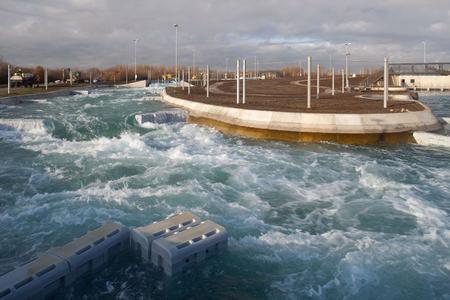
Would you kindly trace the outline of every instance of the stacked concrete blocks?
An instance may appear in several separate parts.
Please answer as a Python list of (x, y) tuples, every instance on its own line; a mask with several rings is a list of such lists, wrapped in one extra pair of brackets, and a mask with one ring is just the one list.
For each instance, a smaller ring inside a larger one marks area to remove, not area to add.
[(164, 238), (159, 239), (153, 242), (152, 247), (152, 262), (155, 266), (162, 267), (165, 273), (170, 276), (181, 271), (191, 265), (202, 261), (209, 256), (220, 253), (227, 248), (227, 232), (222, 226), (210, 221), (204, 221), (196, 226), (172, 234)]
[(136, 256), (140, 258), (145, 262), (151, 262), (156, 266), (162, 268), (166, 274), (170, 276), (181, 271), (192, 264), (202, 261), (207, 257), (220, 252), (226, 249), (228, 237), (226, 230), (221, 226), (211, 221), (201, 221), (199, 217), (189, 212), (184, 212), (169, 217), (162, 221), (153, 223), (146, 226), (133, 229), (131, 233), (131, 247)]
[(200, 218), (193, 214), (188, 212), (172, 215), (159, 222), (154, 222), (146, 226), (136, 228), (131, 230), (131, 249), (136, 256), (146, 262), (150, 262), (151, 258), (151, 246), (153, 241), (160, 238), (165, 237), (175, 232), (197, 224), (200, 222)]

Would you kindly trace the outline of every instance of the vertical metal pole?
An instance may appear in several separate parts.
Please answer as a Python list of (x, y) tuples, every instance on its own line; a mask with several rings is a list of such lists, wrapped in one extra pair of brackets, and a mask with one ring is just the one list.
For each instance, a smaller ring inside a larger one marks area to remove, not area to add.
[(423, 61), (425, 65), (426, 62), (426, 43), (425, 41), (421, 42), (423, 43)]
[(336, 95), (335, 94), (335, 69), (334, 66), (331, 70), (332, 74), (332, 96)]
[(195, 52), (193, 49), (192, 58), (192, 63), (193, 61), (192, 70), (192, 75), (195, 76)]
[(174, 25), (175, 29), (176, 38), (175, 56), (175, 71), (176, 81), (177, 87), (178, 85), (178, 24), (176, 24)]
[(385, 58), (384, 61), (384, 101), (383, 105), (386, 110), (387, 107), (388, 96), (389, 82), (389, 63), (387, 58)]
[(137, 56), (136, 58), (137, 50), (137, 44), (136, 46), (138, 39), (136, 39), (132, 41), (134, 41), (134, 74), (135, 72), (134, 81), (138, 80), (137, 79)]
[(210, 75), (209, 64), (207, 64), (206, 77), (207, 83), (206, 81), (207, 89), (207, 98), (209, 98), (209, 91), (210, 83), (209, 85), (210, 79)]
[(307, 70), (308, 74), (306, 75), (308, 76), (307, 81), (307, 108), (310, 109), (311, 107), (311, 56), (308, 56), (307, 61)]
[[(333, 71), (331, 70), (332, 68), (332, 56), (333, 55), (329, 54), (329, 68), (328, 72), (329, 72)], [(329, 74), (331, 73), (327, 73)]]
[(316, 99), (319, 99), (320, 89), (320, 64), (317, 64), (317, 86), (316, 95)]
[(246, 61), (244, 58), (243, 63), (243, 94), (242, 101), (244, 105), (246, 102)]
[(188, 92), (189, 96), (191, 92), (191, 70), (189, 66), (188, 68)]
[(72, 71), (71, 69), (69, 73), (70, 81), (70, 85), (74, 84), (73, 83)]
[(302, 77), (301, 70), (301, 60), (299, 60), (299, 66), (298, 64), (299, 68), (299, 77)]
[(182, 89), (184, 92), (185, 77), (185, 72), (183, 68), (182, 73)]
[(228, 66), (229, 60), (230, 59), (226, 58), (226, 66), (225, 79), (228, 79), (228, 74), (229, 70)]
[(7, 93), (10, 94), (11, 92), (11, 78), (10, 80), (11, 74), (11, 67), (8, 63), (8, 69), (7, 74), (8, 78), (7, 79), (8, 84), (7, 87)]
[(348, 87), (349, 83), (348, 82), (348, 54), (346, 54), (345, 69), (345, 87), (349, 88)]
[(240, 64), (239, 60), (237, 60), (236, 69), (236, 103), (239, 104), (240, 88), (240, 75), (239, 77), (240, 69)]
[(48, 91), (48, 68), (45, 68), (44, 81), (46, 91), (47, 89)]
[(255, 76), (254, 76), (256, 80), (257, 76), (257, 58), (258, 57), (254, 56), (254, 68)]
[(126, 66), (126, 84), (128, 84), (128, 63)]
[(345, 93), (345, 71), (346, 70), (342, 69), (342, 93)]
[(90, 72), (90, 77), (89, 82), (91, 86), (92, 84), (92, 72)]

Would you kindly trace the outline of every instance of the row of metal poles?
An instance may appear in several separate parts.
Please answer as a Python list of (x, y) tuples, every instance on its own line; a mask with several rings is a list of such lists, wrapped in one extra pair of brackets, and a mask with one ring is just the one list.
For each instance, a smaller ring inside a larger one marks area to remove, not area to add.
[[(387, 57), (384, 60), (384, 86), (383, 107), (387, 109), (387, 104), (389, 92), (389, 63)], [(312, 60), (311, 56), (308, 56), (307, 61), (307, 108), (311, 109), (311, 90), (312, 86), (311, 81), (312, 74), (311, 70), (312, 64)], [(236, 65), (236, 104), (241, 104), (240, 93), (240, 81), (241, 77), (240, 60), (237, 60)], [(242, 104), (246, 104), (246, 61), (244, 58), (242, 61)], [(209, 65), (206, 66), (206, 77), (204, 81), (206, 86), (206, 95), (209, 99), (210, 87), (210, 74)], [(320, 98), (320, 64), (317, 64), (316, 100)], [(342, 83), (341, 92), (345, 93), (346, 86), (349, 91), (351, 87), (345, 77), (345, 70), (341, 69)], [(335, 68), (333, 67), (331, 71), (332, 80), (331, 95), (335, 96)], [(190, 94), (191, 81), (190, 66), (188, 69), (188, 94)], [(182, 88), (184, 91), (185, 79), (185, 73), (183, 69), (182, 76)]]

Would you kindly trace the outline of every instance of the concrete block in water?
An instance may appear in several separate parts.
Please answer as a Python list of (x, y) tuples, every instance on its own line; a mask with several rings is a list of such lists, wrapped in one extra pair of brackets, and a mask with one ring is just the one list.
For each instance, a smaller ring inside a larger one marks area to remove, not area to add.
[(71, 90), (71, 95), (89, 95), (91, 92), (88, 90), (73, 90), (72, 92)]
[(161, 124), (170, 123), (186, 122), (188, 115), (186, 111), (180, 110), (170, 110), (168, 111), (161, 111), (152, 113), (142, 114), (136, 114), (135, 117), (136, 122), (140, 125), (147, 123)]
[(165, 237), (175, 232), (200, 223), (200, 218), (197, 216), (189, 212), (185, 212), (173, 215), (172, 215), (159, 222), (155, 222), (149, 225), (132, 229), (130, 238), (131, 248), (134, 254), (145, 262), (150, 262), (151, 256), (152, 242), (160, 238)]
[(77, 280), (90, 275), (102, 268), (110, 261), (124, 251), (128, 249), (130, 232), (128, 228), (120, 224), (114, 223), (106, 223), (100, 227), (76, 239), (61, 247), (50, 249), (47, 253), (64, 260), (69, 264), (70, 272), (66, 279), (66, 284), (70, 284)]
[(195, 263), (199, 262), (210, 256), (221, 252), (227, 248), (228, 235), (225, 228), (211, 221), (204, 221), (197, 225), (187, 227), (186, 229), (156, 240), (152, 243), (151, 258), (154, 265), (162, 268), (167, 275), (172, 275), (179, 272)]
[(414, 138), (418, 144), (426, 146), (427, 146), (450, 147), (450, 136), (449, 136), (438, 134), (427, 132), (414, 132), (413, 134)]
[(43, 299), (53, 294), (60, 288), (65, 287), (66, 278), (69, 273), (69, 264), (62, 259), (49, 254), (44, 254), (32, 261), (22, 265), (5, 274), (0, 277), (0, 300), (19, 299)]

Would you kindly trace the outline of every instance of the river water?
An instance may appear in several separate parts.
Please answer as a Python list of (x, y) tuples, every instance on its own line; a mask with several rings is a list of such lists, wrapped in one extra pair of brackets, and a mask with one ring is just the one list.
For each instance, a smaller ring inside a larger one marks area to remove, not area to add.
[[(223, 225), (230, 233), (229, 250), (224, 255), (207, 261), (179, 276), (167, 279), (158, 271), (126, 256), (90, 281), (59, 295), (60, 299), (137, 299), (196, 298), (299, 299), (450, 299), (450, 149), (412, 145), (371, 147), (273, 142), (226, 136), (212, 129), (177, 121), (148, 124), (143, 129), (134, 122), (135, 112), (150, 113), (173, 109), (147, 95), (145, 90), (104, 89), (87, 96), (59, 97), (0, 107), (0, 118), (16, 119), (15, 123), (0, 128), (0, 273), (52, 247), (61, 245), (109, 220), (119, 221), (128, 226), (139, 226), (161, 219), (174, 212), (187, 210)], [(450, 94), (425, 94), (420, 97), (440, 116), (450, 116)]]

